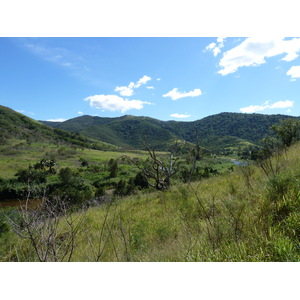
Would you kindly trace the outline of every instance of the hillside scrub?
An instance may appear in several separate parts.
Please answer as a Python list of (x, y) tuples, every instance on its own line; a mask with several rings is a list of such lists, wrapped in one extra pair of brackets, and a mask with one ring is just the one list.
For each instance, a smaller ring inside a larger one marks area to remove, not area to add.
[[(138, 194), (120, 198), (102, 205), (75, 212), (73, 218), (81, 216), (81, 225), (76, 230), (72, 255), (68, 255), (69, 261), (299, 261), (300, 257), (299, 245), (300, 197), (300, 160), (299, 156), (300, 144), (295, 144), (279, 157), (274, 158), (280, 167), (276, 175), (267, 176), (259, 165), (252, 165), (237, 167), (231, 172), (187, 184), (180, 183), (164, 192), (158, 191), (150, 193), (137, 192)], [(1, 251), (1, 259), (5, 261), (39, 261), (29, 241), (13, 235), (5, 252)], [(67, 225), (63, 219), (57, 228), (62, 228)], [(6, 240), (8, 233), (7, 224), (3, 228)], [(61, 235), (52, 238), (61, 239)], [(59, 239), (54, 244), (59, 246)]]

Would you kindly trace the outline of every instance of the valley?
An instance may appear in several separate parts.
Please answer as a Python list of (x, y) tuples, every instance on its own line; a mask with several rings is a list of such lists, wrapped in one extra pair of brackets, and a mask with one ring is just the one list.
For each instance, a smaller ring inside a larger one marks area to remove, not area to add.
[[(0, 105), (0, 165), (0, 239), (3, 243), (0, 248), (0, 260), (5, 261), (295, 261), (299, 260), (297, 227), (299, 216), (299, 157), (300, 119), (281, 115), (268, 115), (223, 113), (193, 122), (160, 121), (152, 118), (127, 116), (116, 118), (104, 118), (85, 116), (58, 123), (52, 122), (38, 122), (8, 108)], [(20, 206), (30, 200), (32, 205)], [(49, 244), (46, 239), (51, 237), (54, 241)], [(30, 238), (22, 239), (27, 233)]]

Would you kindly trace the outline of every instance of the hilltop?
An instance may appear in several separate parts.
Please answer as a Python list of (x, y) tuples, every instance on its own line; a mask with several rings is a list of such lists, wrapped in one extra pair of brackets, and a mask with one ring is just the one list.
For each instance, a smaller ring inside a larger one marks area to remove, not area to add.
[(201, 145), (214, 151), (223, 151), (227, 149), (252, 147), (258, 145), (260, 140), (270, 133), (268, 128), (283, 119), (290, 118), (290, 116), (284, 115), (244, 114), (240, 113), (220, 113), (220, 114), (209, 116), (200, 120), (191, 122), (169, 121), (162, 121), (148, 117), (139, 117), (127, 115), (115, 118), (107, 118), (87, 116), (78, 117), (62, 122), (41, 122), (49, 126), (66, 130), (75, 133), (79, 133), (86, 136), (129, 149), (142, 149), (145, 137), (147, 137), (147, 141), (156, 148), (160, 150), (165, 150), (168, 145), (178, 139), (187, 141), (191, 143), (196, 143), (198, 137)]
[(124, 149), (144, 149), (145, 140), (156, 149), (164, 151), (177, 140), (182, 140), (194, 144), (198, 141), (202, 147), (206, 148), (216, 153), (232, 153), (237, 154), (245, 150), (251, 150), (258, 146), (261, 139), (270, 134), (269, 128), (280, 121), (292, 117), (285, 115), (275, 115), (228, 113), (222, 113), (206, 117), (202, 119), (190, 122), (176, 121), (163, 121), (148, 117), (138, 117), (129, 115), (113, 118), (105, 118), (85, 115), (61, 122), (37, 121), (6, 107), (0, 105), (0, 128), (1, 132), (0, 139), (2, 145), (14, 145), (17, 140), (30, 144), (36, 142), (73, 145), (77, 147), (89, 148), (101, 150), (116, 150), (120, 147)]

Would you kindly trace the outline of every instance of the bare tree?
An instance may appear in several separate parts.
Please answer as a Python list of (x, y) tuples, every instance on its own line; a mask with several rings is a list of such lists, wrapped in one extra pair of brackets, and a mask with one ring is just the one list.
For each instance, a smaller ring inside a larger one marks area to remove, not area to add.
[(55, 262), (70, 261), (74, 252), (75, 246), (75, 238), (81, 227), (85, 216), (81, 213), (73, 214), (68, 211), (66, 203), (63, 199), (57, 198), (49, 200), (50, 199), (44, 197), (40, 208), (34, 210), (28, 208), (29, 197), (26, 202), (26, 205), (20, 208), (19, 217), (19, 221), (9, 220), (13, 230), (17, 234), (22, 238), (30, 241), (30, 250), (28, 254), (26, 254), (28, 259), (33, 254), (33, 259), (42, 262)]
[(145, 139), (144, 144), (147, 151), (149, 155), (149, 158), (145, 165), (141, 160), (137, 159), (132, 159), (126, 156), (125, 158), (127, 159), (139, 169), (145, 177), (147, 181), (149, 186), (153, 187), (158, 190), (167, 190), (170, 186), (170, 181), (171, 177), (175, 175), (179, 170), (178, 166), (179, 162), (178, 163), (179, 158), (175, 156), (178, 146), (178, 141), (173, 145), (169, 153), (167, 162), (163, 161), (157, 154), (157, 151)]

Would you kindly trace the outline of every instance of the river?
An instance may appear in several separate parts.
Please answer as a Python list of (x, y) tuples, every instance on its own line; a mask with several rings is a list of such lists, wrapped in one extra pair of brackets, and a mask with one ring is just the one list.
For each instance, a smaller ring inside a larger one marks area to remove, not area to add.
[(235, 159), (230, 159), (235, 165), (240, 166), (245, 166), (249, 164), (249, 162), (245, 161), (239, 161)]
[(42, 199), (32, 199), (28, 200), (28, 203), (27, 202), (27, 200), (11, 199), (13, 200), (10, 200), (0, 201), (0, 209), (3, 209), (9, 207), (21, 208), (26, 206), (26, 202), (28, 206), (28, 208), (33, 209), (37, 209), (42, 203)]

